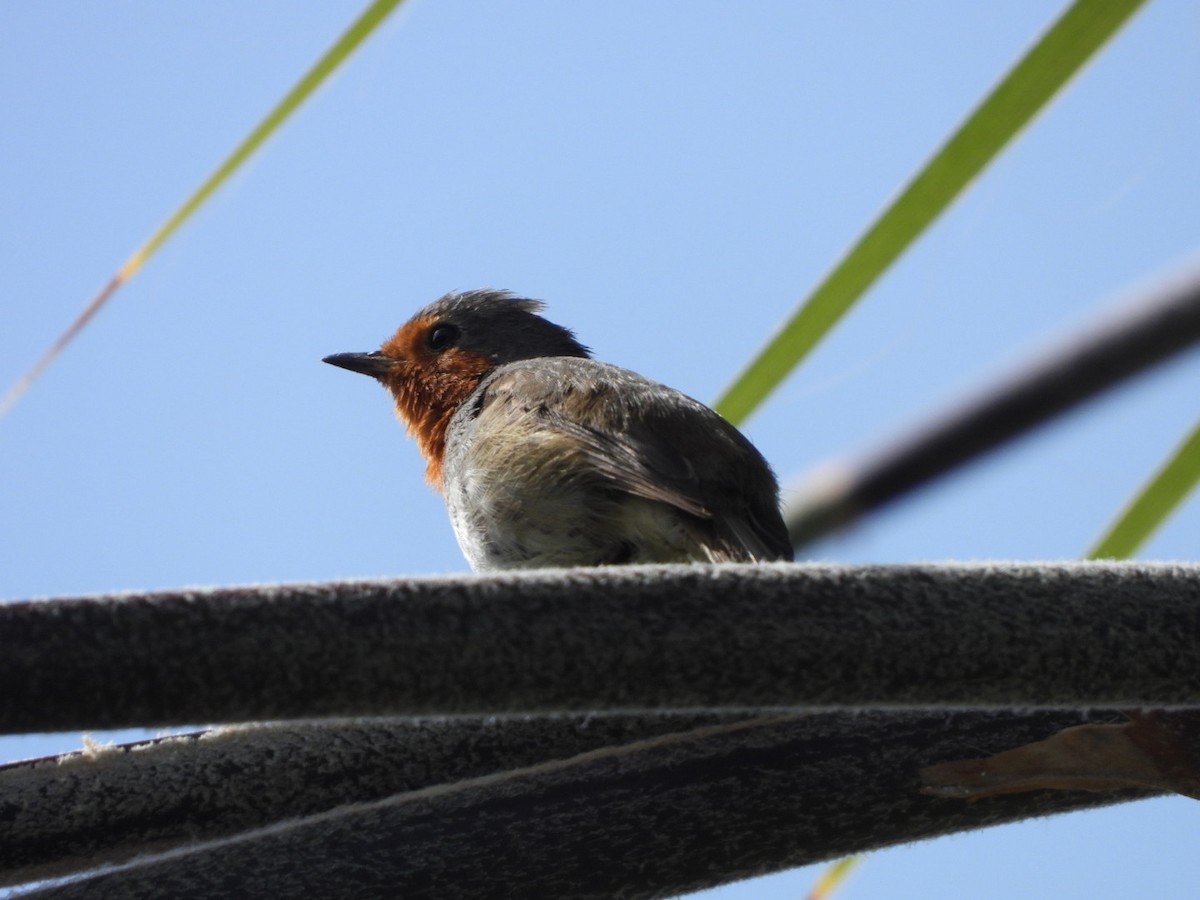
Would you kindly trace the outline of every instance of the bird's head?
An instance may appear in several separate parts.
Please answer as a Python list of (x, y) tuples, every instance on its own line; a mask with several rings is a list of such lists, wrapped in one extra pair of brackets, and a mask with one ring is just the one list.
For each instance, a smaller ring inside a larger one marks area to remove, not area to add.
[(544, 305), (539, 301), (517, 297), (505, 291), (485, 289), (448, 294), (417, 312), (376, 352), (336, 354), (324, 358), (324, 362), (377, 378), (392, 394), (397, 415), (416, 439), (427, 461), (427, 479), (439, 487), (446, 432), (452, 414), (489, 372), (501, 365), (525, 359), (560, 356), (587, 357), (590, 351), (576, 340), (572, 332), (537, 315)]

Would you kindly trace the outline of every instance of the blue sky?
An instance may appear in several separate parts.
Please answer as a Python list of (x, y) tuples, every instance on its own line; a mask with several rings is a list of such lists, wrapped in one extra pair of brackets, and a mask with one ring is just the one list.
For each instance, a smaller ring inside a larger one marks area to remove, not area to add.
[[(0, 596), (16, 599), (134, 589), (465, 571), (441, 502), (422, 482), (422, 464), (377, 386), (318, 362), (331, 352), (374, 349), (414, 310), (450, 289), (493, 285), (540, 298), (600, 356), (710, 402), (901, 185), (1062, 8), (1033, 0), (984, 6), (954, 2), (486, 4), (416, 0), (402, 9), (191, 224), (164, 248), (0, 424)], [(1185, 0), (1157, 0), (1146, 7), (746, 425), (786, 484), (825, 459), (865, 449), (1109, 307), (1123, 290), (1190, 259), (1200, 250), (1200, 13)], [(12, 383), (136, 247), (232, 148), (360, 10), (360, 3), (43, 3), (0, 6), (1, 202), (10, 222), (0, 253), (6, 288), (0, 308), (0, 384)], [(1082, 553), (1128, 496), (1196, 421), (1200, 361), (1195, 352), (813, 551), (831, 562), (1072, 558)], [(1200, 877), (1193, 841), (1200, 807), (1174, 798), (994, 830), (877, 854), (852, 877), (845, 898), (1185, 895)], [(1145, 559), (1197, 559), (1200, 505), (1193, 499), (1144, 550)], [(719, 898), (802, 896), (814, 874), (802, 871), (716, 891)], [(78, 747), (78, 734), (0, 740), (4, 760)]]

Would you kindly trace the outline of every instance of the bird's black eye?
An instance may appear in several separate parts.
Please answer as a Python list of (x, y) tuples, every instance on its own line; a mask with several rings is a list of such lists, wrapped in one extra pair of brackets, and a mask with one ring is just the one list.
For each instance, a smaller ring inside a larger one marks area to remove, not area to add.
[(460, 331), (458, 327), (450, 323), (440, 323), (433, 326), (429, 332), (426, 341), (428, 348), (436, 352), (440, 352), (452, 346), (460, 336)]

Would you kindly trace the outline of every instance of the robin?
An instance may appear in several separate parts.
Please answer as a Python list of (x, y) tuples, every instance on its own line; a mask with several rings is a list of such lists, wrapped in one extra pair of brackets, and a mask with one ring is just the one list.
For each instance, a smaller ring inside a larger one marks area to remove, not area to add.
[(418, 444), (427, 463), (426, 479), (443, 494), (461, 548), (474, 570), (632, 563), (791, 560), (793, 550), (779, 511), (777, 482), (765, 459), (739, 431), (702, 403), (631, 371), (593, 359), (572, 333), (537, 314), (545, 304), (494, 289), (451, 293), (420, 310), (375, 352), (331, 354), (322, 361), (376, 378), (392, 393), (396, 412)]

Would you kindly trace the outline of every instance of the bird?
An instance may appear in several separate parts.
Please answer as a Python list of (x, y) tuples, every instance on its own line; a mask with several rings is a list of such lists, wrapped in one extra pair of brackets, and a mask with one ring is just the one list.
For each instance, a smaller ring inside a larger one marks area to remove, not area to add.
[(792, 560), (793, 550), (779, 508), (777, 480), (765, 459), (746, 437), (707, 405), (633, 371), (596, 360), (573, 332), (541, 316), (545, 303), (498, 289), (451, 292), (416, 312), (378, 351), (332, 354), (321, 361), (375, 378), (391, 393), (395, 412), (424, 455), (427, 481), (442, 494), (462, 553), (475, 571), (669, 562), (723, 563)]

